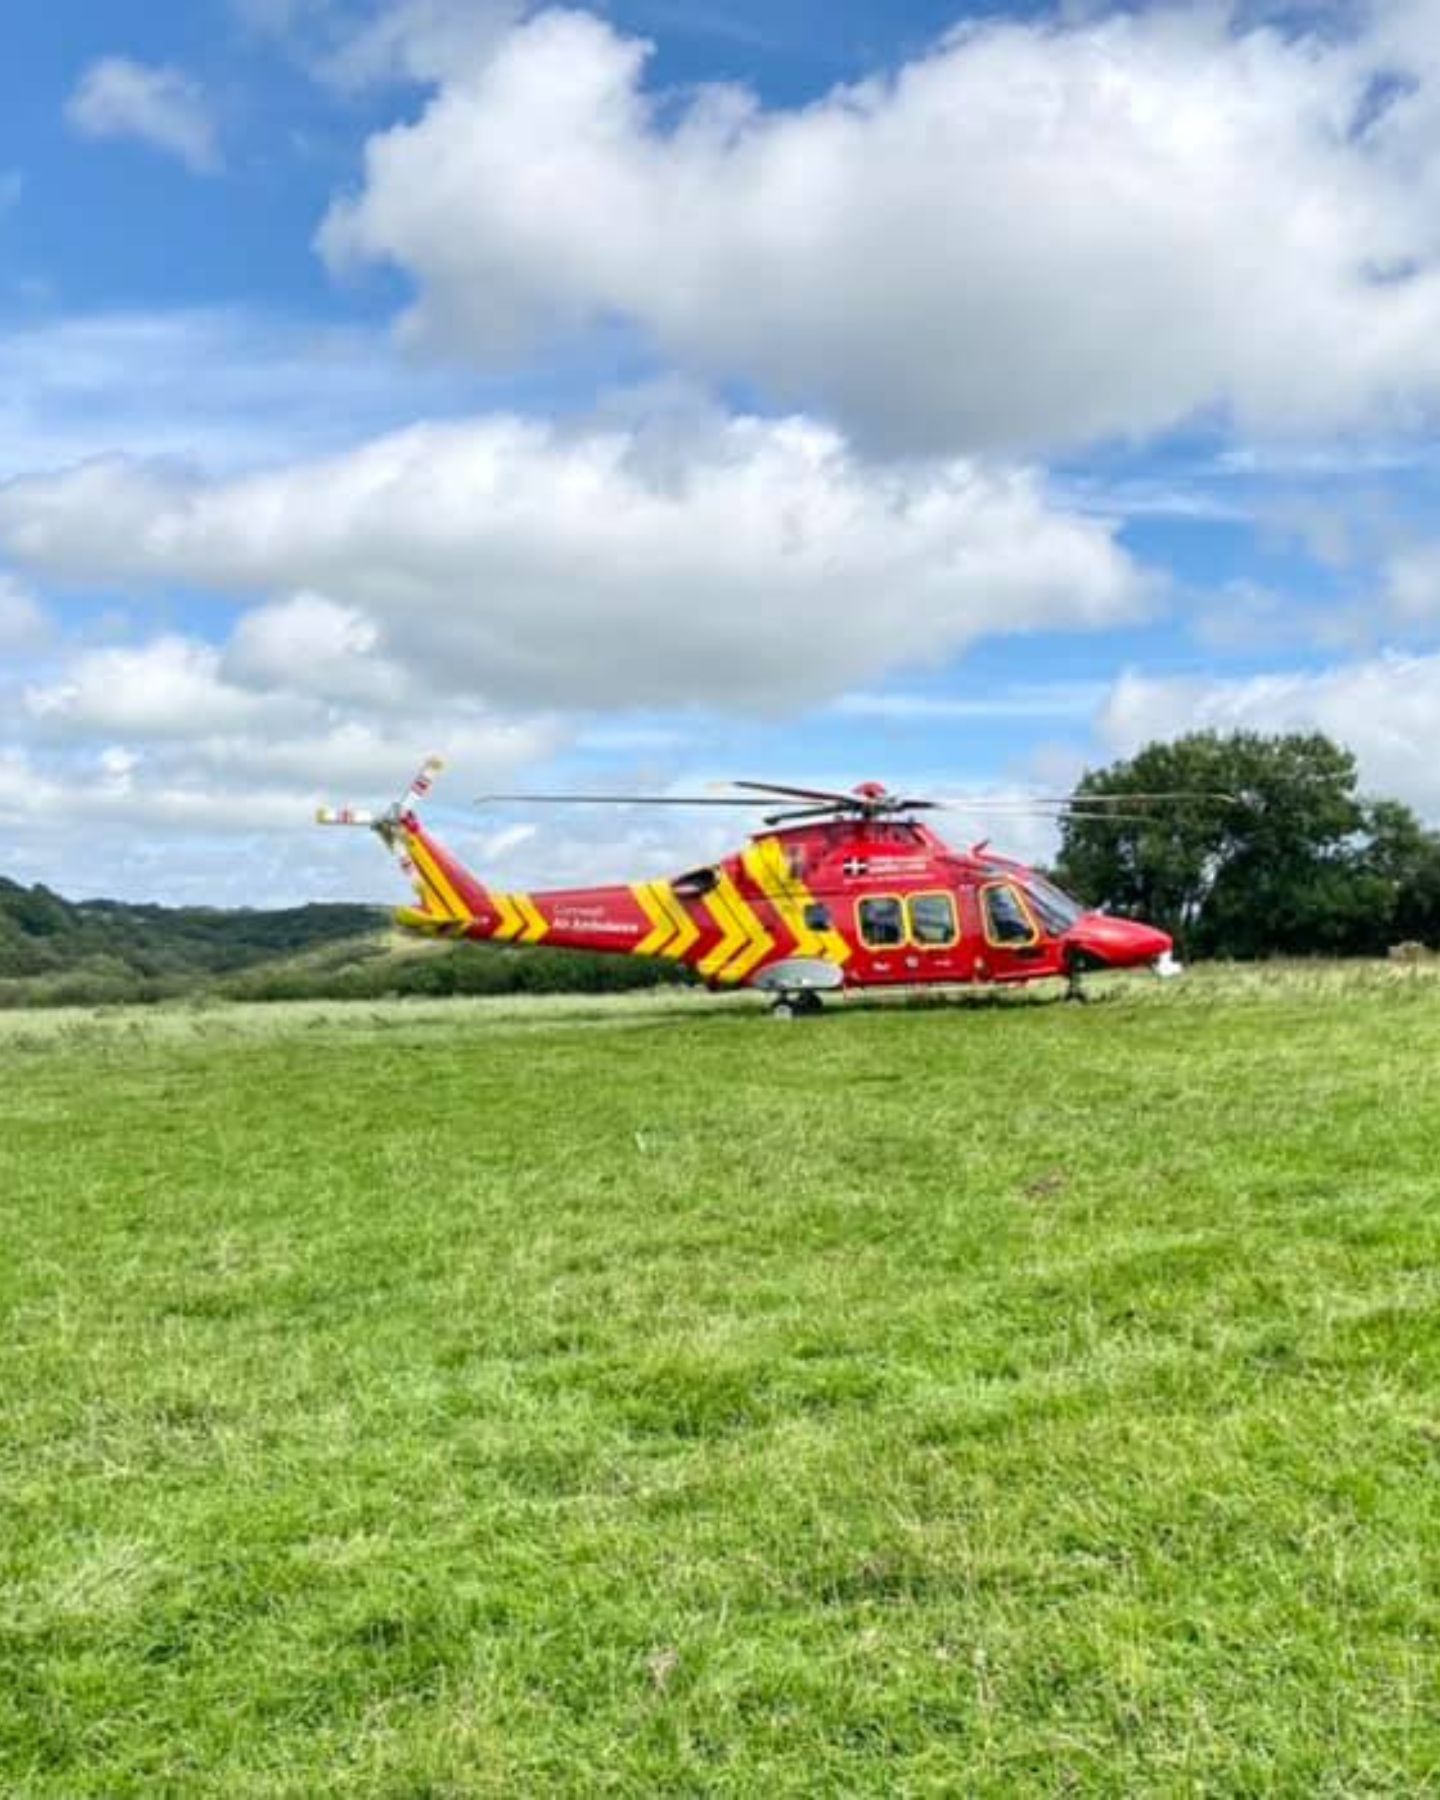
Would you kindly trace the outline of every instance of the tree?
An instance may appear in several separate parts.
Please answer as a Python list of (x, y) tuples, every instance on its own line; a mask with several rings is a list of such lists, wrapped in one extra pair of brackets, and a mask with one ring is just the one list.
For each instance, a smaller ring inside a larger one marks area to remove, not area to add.
[(1363, 842), (1356, 850), (1356, 900), (1360, 903), (1348, 947), (1360, 953), (1379, 954), (1399, 940), (1435, 941), (1440, 931), (1440, 840), (1424, 828), (1410, 809), (1398, 801), (1381, 799), (1367, 805)]
[(1440, 849), (1407, 808), (1395, 801), (1362, 802), (1357, 796), (1354, 756), (1321, 734), (1205, 733), (1148, 746), (1133, 758), (1086, 775), (1076, 791), (1094, 797), (1179, 791), (1204, 797), (1151, 805), (1137, 799), (1128, 810), (1135, 818), (1067, 820), (1059, 862), (1060, 877), (1088, 901), (1145, 917), (1171, 931), (1188, 954), (1251, 957), (1271, 953), (1374, 953), (1384, 949), (1409, 913), (1440, 925)]
[(1396, 859), (1391, 875), (1395, 888), (1394, 916), (1390, 941), (1416, 941), (1440, 948), (1440, 834), (1421, 830), (1417, 840), (1407, 844), (1402, 858)]

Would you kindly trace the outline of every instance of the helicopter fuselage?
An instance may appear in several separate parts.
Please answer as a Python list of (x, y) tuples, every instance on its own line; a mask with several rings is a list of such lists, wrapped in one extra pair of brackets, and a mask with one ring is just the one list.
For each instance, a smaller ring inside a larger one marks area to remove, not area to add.
[(836, 819), (758, 834), (740, 852), (672, 878), (590, 888), (529, 891), (492, 891), (431, 837), (411, 809), (388, 819), (386, 834), (416, 886), (421, 904), (397, 912), (400, 926), (431, 935), (666, 959), (685, 964), (713, 988), (760, 987), (781, 996), (833, 989), (935, 984), (1012, 983), (1078, 975), (1086, 969), (1155, 966), (1164, 974), (1173, 970), (1171, 937), (1155, 927), (1084, 909), (1032, 868), (979, 846), (957, 853), (920, 822), (905, 818)]

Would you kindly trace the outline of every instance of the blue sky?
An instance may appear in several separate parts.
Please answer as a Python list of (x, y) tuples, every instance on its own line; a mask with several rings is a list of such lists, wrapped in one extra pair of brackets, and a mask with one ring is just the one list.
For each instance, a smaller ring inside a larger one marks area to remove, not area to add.
[[(450, 825), (497, 875), (536, 883), (656, 871), (716, 842), (715, 817), (465, 815), (452, 804), (486, 788), (556, 782), (679, 788), (728, 776), (925, 783), (948, 795), (1051, 789), (1151, 738), (1202, 725), (1326, 729), (1354, 746), (1365, 782), (1440, 820), (1434, 422), (1440, 394), (1440, 15), (1433, 0), (1387, 0), (1363, 11), (977, 9), (858, 0), (540, 9), (470, 0), (62, 0), (6, 19), (0, 90), (0, 788), (9, 873), (82, 893), (255, 902), (390, 891), (384, 867), (304, 826), (316, 798), (386, 799), (430, 747), (453, 754)], [(1045, 839), (1021, 821), (1009, 844), (1042, 853)]]

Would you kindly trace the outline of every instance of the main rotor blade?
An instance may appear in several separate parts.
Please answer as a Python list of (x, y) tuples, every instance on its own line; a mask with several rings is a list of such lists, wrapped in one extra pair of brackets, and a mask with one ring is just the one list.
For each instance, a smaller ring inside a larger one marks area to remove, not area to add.
[(817, 790), (781, 784), (775, 784), (745, 780), (734, 781), (734, 786), (753, 792), (762, 793), (786, 798), (819, 802), (852, 810), (862, 808), (866, 803), (861, 797), (827, 790)]
[[(1238, 804), (1236, 796), (1218, 792), (1177, 792), (1100, 795), (1081, 791), (1066, 795), (980, 795), (973, 798), (955, 797), (931, 803), (953, 811), (1030, 811), (1069, 810), (1081, 807), (1103, 813), (1114, 806), (1158, 802), (1211, 801)], [(905, 801), (906, 806), (916, 806), (916, 801)]]
[(475, 797), (474, 805), (508, 803), (557, 805), (600, 804), (634, 806), (706, 807), (758, 807), (770, 805), (770, 801), (748, 797), (623, 795), (586, 793), (564, 794), (488, 794)]
[(1215, 801), (1238, 805), (1239, 797), (1228, 792), (1215, 790), (1176, 790), (1172, 791), (1096, 793), (1086, 790), (1076, 790), (1068, 799), (1090, 802), (1106, 802), (1129, 803), (1139, 801), (1179, 802), (1196, 800)]
[(1094, 822), (1133, 822), (1153, 825), (1157, 823), (1156, 814), (1138, 813), (1123, 813), (1111, 811), (1095, 812), (1084, 812), (1062, 811), (1048, 816), (1055, 822), (1063, 823), (1075, 820), (1086, 820)]
[(1067, 795), (977, 795), (972, 798), (955, 796), (942, 800), (913, 796), (874, 798), (751, 781), (737, 781), (733, 785), (748, 792), (731, 795), (651, 795), (596, 793), (511, 793), (478, 795), (472, 804), (601, 805), (689, 808), (760, 808), (774, 805), (774, 796), (810, 803), (766, 819), (772, 824), (832, 815), (879, 816), (926, 810), (1005, 814), (1064, 813), (1098, 817), (1115, 816), (1113, 809), (1122, 805), (1200, 801), (1240, 804), (1235, 795), (1216, 791), (1164, 791), (1106, 794), (1078, 792)]

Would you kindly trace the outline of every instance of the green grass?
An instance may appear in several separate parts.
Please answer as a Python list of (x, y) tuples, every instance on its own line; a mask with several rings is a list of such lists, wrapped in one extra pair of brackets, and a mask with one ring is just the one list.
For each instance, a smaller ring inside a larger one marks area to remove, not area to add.
[(1215, 974), (1173, 987), (1116, 983), (1101, 1004), (854, 1008), (790, 1026), (705, 997), (16, 1017), (0, 1030), (0, 1783), (5, 1795), (932, 1794), (1410, 1794), (1440, 1790), (1440, 982), (1430, 969)]

